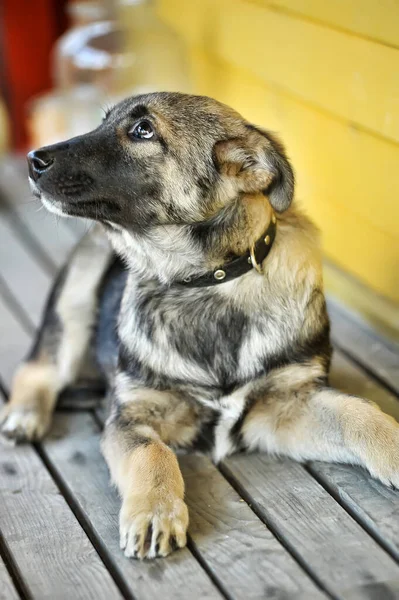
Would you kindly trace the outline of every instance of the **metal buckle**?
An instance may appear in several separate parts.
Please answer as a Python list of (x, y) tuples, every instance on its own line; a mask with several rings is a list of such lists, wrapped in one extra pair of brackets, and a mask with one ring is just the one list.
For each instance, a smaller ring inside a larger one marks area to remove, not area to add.
[(258, 264), (255, 255), (255, 249), (254, 245), (253, 245), (250, 250), (250, 260), (253, 267), (254, 268), (255, 268), (258, 273), (262, 274), (262, 269), (261, 265)]

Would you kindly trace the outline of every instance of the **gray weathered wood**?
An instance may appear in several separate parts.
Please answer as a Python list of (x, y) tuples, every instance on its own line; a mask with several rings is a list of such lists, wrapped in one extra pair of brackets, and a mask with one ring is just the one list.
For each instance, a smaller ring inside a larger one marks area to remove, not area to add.
[(21, 325), (14, 314), (6, 304), (0, 295), (0, 378), (9, 389), (14, 372), (19, 363), (25, 356), (31, 344), (31, 337)]
[(328, 300), (328, 308), (331, 319), (331, 331), (332, 339), (337, 346), (346, 352), (357, 361), (365, 366), (368, 370), (376, 375), (382, 381), (397, 393), (399, 393), (399, 351), (379, 337), (374, 332), (365, 322), (355, 317), (346, 309), (331, 299)]
[[(44, 260), (47, 266), (54, 274), (64, 262), (67, 256), (76, 243), (76, 237), (70, 229), (62, 224), (62, 219), (59, 217), (50, 213), (41, 205), (39, 200), (28, 200), (24, 206), (16, 207), (14, 221), (15, 228), (24, 238), (24, 230), (28, 231), (34, 243), (48, 259)], [(23, 227), (18, 227), (18, 220), (22, 223)], [(30, 241), (25, 238), (25, 243), (28, 245)]]
[(15, 232), (11, 229), (8, 221), (4, 214), (0, 212), (0, 238), (1, 242), (0, 263), (0, 272), (7, 285), (12, 293), (18, 300), (21, 306), (31, 318), (34, 323), (38, 323), (43, 309), (43, 305), (51, 285), (52, 281), (52, 277), (38, 263), (30, 250), (23, 246), (20, 240), (15, 236)]
[[(336, 465), (320, 462), (316, 462), (309, 465), (309, 469), (319, 480), (364, 526), (399, 560), (399, 492), (390, 489), (375, 480), (363, 468), (344, 465)], [(389, 392), (381, 385), (375, 382), (340, 353), (336, 351), (332, 367), (332, 383), (349, 393), (355, 394), (377, 402), (385, 411), (399, 420), (399, 403), (394, 395)]]
[(399, 579), (394, 581), (390, 581), (388, 586), (383, 582), (371, 582), (363, 586), (359, 586), (358, 588), (345, 591), (342, 597), (346, 600), (395, 600), (399, 598)]
[[(28, 326), (23, 326), (21, 322), (19, 310), (15, 311), (16, 305), (13, 306), (6, 302), (3, 295), (4, 291), (0, 281), (0, 379), (7, 388), (10, 389), (13, 376), (18, 366), (26, 356), (32, 344), (32, 336), (34, 328), (26, 314), (23, 320), (28, 322)], [(99, 393), (94, 393), (88, 388), (84, 389), (79, 387), (64, 390), (58, 400), (57, 406), (64, 409), (79, 410), (86, 410), (89, 408), (96, 408), (102, 405), (102, 399)]]
[(0, 556), (0, 600), (15, 600), (20, 597), (16, 590), (9, 574), (3, 561)]
[(180, 462), (186, 485), (186, 498), (190, 512), (190, 534), (200, 555), (214, 575), (228, 591), (230, 597), (238, 600), (247, 599), (278, 598), (321, 598), (325, 596), (298, 565), (267, 528), (240, 497), (215, 467), (208, 458), (197, 456), (182, 456)]
[(235, 482), (247, 495), (254, 509), (283, 540), (294, 554), (329, 592), (336, 597), (344, 598), (361, 586), (366, 586), (371, 582), (382, 582), (390, 590), (391, 583), (399, 579), (399, 566), (347, 513), (312, 477), (301, 465), (288, 460), (275, 460), (266, 456), (254, 455), (250, 457), (240, 455), (227, 460), (222, 468), (230, 480)]
[[(275, 463), (265, 457), (236, 457), (227, 462), (228, 474), (246, 488), (245, 497), (254, 496), (254, 506), (301, 564), (327, 589), (337, 597), (357, 600), (361, 598), (386, 599), (399, 598), (398, 567), (301, 466), (285, 461)], [(55, 598), (118, 597), (118, 592), (99, 558), (36, 453), (30, 447), (10, 449), (11, 467), (17, 467), (18, 474), (4, 473), (2, 469), (5, 454), (0, 447), (0, 494), (7, 492), (7, 502), (0, 501), (0, 524), (6, 523), (7, 551), (23, 572), (29, 593), (35, 598), (50, 598), (47, 594), (56, 591)], [(187, 483), (187, 495), (191, 517), (190, 530), (196, 555), (231, 598), (249, 597), (308, 598), (322, 595), (303, 571), (206, 458), (182, 457), (181, 462)], [(45, 444), (46, 459), (65, 489), (69, 500), (84, 521), (94, 543), (119, 581), (128, 586), (135, 598), (221, 598), (219, 591), (187, 549), (155, 563), (140, 563), (125, 559), (119, 549), (117, 525), (119, 502), (114, 491), (108, 485), (108, 473), (98, 448), (98, 429), (90, 414), (57, 415), (54, 434)], [(5, 214), (0, 206), (0, 273), (20, 306), (0, 297), (0, 375), (8, 386), (13, 370), (28, 348), (33, 324), (37, 323), (51, 279), (49, 274), (64, 261), (66, 254), (90, 224), (82, 221), (56, 219), (30, 200), (24, 175), (8, 192), (14, 215)], [(383, 546), (399, 560), (399, 494), (380, 485), (359, 468), (314, 462), (308, 467), (314, 475)], [(394, 347), (379, 339), (369, 327), (339, 305), (330, 303), (333, 339), (339, 347), (372, 372), (392, 390), (399, 390), (399, 359)], [(338, 351), (333, 362), (331, 383), (347, 392), (374, 400), (399, 419), (399, 404), (394, 396)], [(4, 579), (17, 594), (0, 559), (0, 599)], [(90, 583), (92, 596), (86, 593), (86, 581)], [(24, 227), (32, 240), (23, 236)], [(13, 489), (10, 481), (23, 490)]]
[[(78, 463), (74, 463), (69, 484), (75, 485), (79, 480), (78, 474), (83, 474), (86, 487), (83, 486), (81, 500), (87, 492), (96, 510), (99, 498), (102, 498), (101, 511), (94, 514), (94, 520), (100, 519), (100, 533), (104, 535), (99, 542), (107, 546), (107, 554), (111, 549), (115, 561), (122, 563), (116, 569), (121, 572), (123, 578), (133, 584), (135, 588), (140, 583), (142, 598), (153, 598), (155, 593), (164, 593), (171, 590), (176, 598), (186, 598), (185, 594), (188, 589), (191, 597), (217, 599), (222, 597), (207, 577), (197, 562), (187, 549), (163, 561), (157, 561), (151, 564), (134, 562), (124, 558), (118, 543), (118, 513), (120, 503), (114, 490), (109, 487), (109, 479), (106, 467), (98, 448), (98, 429), (90, 415), (81, 415), (82, 420), (78, 428), (82, 435), (82, 441), (87, 436), (85, 443), (87, 454), (93, 457), (93, 463), (99, 463), (93, 466), (92, 474), (96, 473), (94, 480), (85, 479), (87, 474)], [(0, 344), (0, 373), (9, 387), (12, 374), (30, 342), (30, 336), (24, 331), (0, 296), (0, 340), (13, 340), (12, 344)], [(77, 439), (73, 437), (65, 442), (73, 453), (75, 453), (74, 444)], [(78, 419), (79, 415), (67, 415), (65, 419)], [(63, 465), (62, 476), (71, 472)], [(56, 416), (56, 421), (63, 421), (63, 415)], [(49, 461), (55, 457), (49, 454)], [(86, 517), (91, 519), (91, 511)], [(56, 466), (60, 462), (53, 461)], [(186, 579), (190, 581), (190, 585), (187, 584)], [(80, 492), (75, 491), (78, 497)], [(55, 453), (54, 445), (51, 447)]]
[(118, 518), (120, 503), (115, 490), (110, 486), (108, 470), (100, 452), (99, 443), (99, 429), (91, 416), (85, 413), (75, 414), (60, 414), (56, 415), (53, 433), (43, 444), (44, 451), (81, 512), (85, 515), (88, 525), (116, 572), (132, 590), (136, 600), (152, 600), (156, 598), (171, 598), (175, 600), (200, 599), (218, 600), (221, 595), (187, 548), (174, 553), (167, 558), (141, 562), (125, 558), (119, 547)]
[(39, 600), (68, 600), (72, 598), (84, 600), (103, 598), (116, 599), (121, 597), (120, 593), (93, 546), (60, 493), (43, 464), (30, 445), (13, 446), (2, 445), (0, 457), (0, 480), (1, 500), (0, 527), (3, 540), (8, 552), (23, 577), (24, 584), (33, 598)]
[(356, 516), (356, 517), (393, 555), (399, 562), (399, 492), (385, 486), (369, 476), (365, 469), (358, 467), (353, 467), (346, 465), (336, 465), (328, 463), (315, 462), (308, 465), (311, 471), (335, 497), (339, 498), (341, 503)]
[(23, 166), (13, 160), (0, 164), (0, 190), (8, 208), (13, 214), (15, 223), (19, 220), (28, 232), (34, 243), (45, 256), (45, 262), (54, 271), (64, 262), (67, 255), (76, 242), (77, 236), (73, 230), (66, 225), (66, 220), (49, 213), (43, 206), (39, 200), (34, 198), (29, 188), (26, 164), (23, 160)]
[(380, 406), (383, 411), (393, 416), (399, 421), (399, 402), (396, 396), (365, 373), (365, 371), (352, 362), (339, 350), (335, 350), (333, 356), (330, 379), (331, 385), (347, 393), (357, 396), (363, 397), (374, 402)]

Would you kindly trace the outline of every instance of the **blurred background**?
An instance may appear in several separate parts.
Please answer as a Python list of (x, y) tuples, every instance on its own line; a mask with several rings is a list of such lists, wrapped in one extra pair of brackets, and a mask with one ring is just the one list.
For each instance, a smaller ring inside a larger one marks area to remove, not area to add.
[(328, 291), (369, 322), (395, 344), (399, 339), (399, 3), (394, 0), (189, 0), (2, 0), (0, 11), (0, 150), (2, 161), (0, 188), (17, 202), (16, 192), (27, 195), (17, 177), (27, 178), (21, 157), (28, 149), (82, 133), (98, 125), (106, 108), (123, 97), (144, 91), (175, 90), (210, 95), (234, 107), (248, 119), (279, 134), (286, 145), (297, 175), (297, 197), (322, 230), (325, 259), (325, 278)]

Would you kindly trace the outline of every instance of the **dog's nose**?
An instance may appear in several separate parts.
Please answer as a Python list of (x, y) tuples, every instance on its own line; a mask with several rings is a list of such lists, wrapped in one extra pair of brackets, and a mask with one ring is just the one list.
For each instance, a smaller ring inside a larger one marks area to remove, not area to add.
[(46, 150), (39, 149), (28, 153), (27, 157), (30, 177), (35, 181), (37, 181), (41, 175), (51, 167), (54, 162), (54, 160)]

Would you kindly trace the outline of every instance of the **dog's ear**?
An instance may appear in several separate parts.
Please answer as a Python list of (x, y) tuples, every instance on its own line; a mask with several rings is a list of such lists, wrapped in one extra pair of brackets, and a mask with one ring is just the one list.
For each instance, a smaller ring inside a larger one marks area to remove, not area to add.
[(214, 150), (215, 162), (220, 173), (232, 179), (236, 184), (238, 191), (249, 193), (261, 192), (268, 196), (270, 203), (277, 212), (282, 212), (288, 208), (292, 202), (294, 190), (294, 176), (292, 168), (285, 154), (282, 144), (273, 136), (252, 126), (247, 125), (248, 133), (245, 137), (234, 138), (216, 143)]

